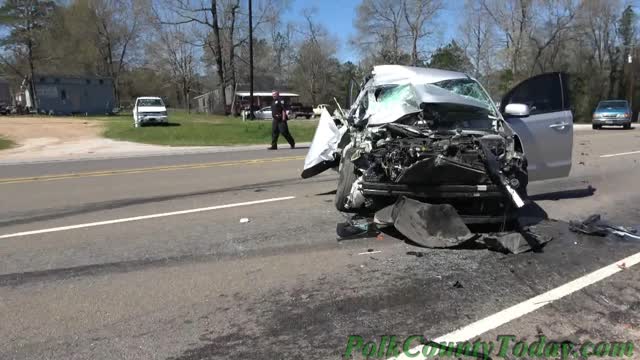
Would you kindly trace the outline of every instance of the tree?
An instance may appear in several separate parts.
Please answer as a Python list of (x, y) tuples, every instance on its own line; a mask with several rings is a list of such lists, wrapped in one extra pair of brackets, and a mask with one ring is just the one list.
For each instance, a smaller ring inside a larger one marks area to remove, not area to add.
[(527, 68), (527, 58), (526, 54), (528, 41), (533, 30), (533, 0), (479, 0), (486, 13), (494, 22), (503, 34), (504, 38), (503, 42), (503, 46), (505, 58), (510, 67), (511, 73), (517, 78), (523, 77), (521, 73), (521, 68)]
[(470, 72), (473, 70), (473, 66), (462, 48), (458, 45), (456, 41), (452, 40), (450, 43), (437, 49), (432, 56), (429, 62), (429, 67), (433, 68), (465, 72)]
[(476, 0), (465, 0), (465, 20), (462, 25), (460, 30), (462, 37), (462, 45), (466, 54), (473, 66), (473, 73), (476, 78), (480, 78), (484, 74), (491, 73), (492, 63), (494, 56), (493, 52), (496, 48), (495, 43), (495, 34), (494, 27), (487, 15), (484, 8)]
[(103, 62), (103, 73), (113, 79), (113, 89), (116, 102), (120, 102), (119, 83), (120, 75), (124, 70), (130, 45), (136, 40), (140, 33), (145, 15), (144, 11), (151, 8), (148, 0), (89, 0), (89, 7), (94, 15), (97, 38), (97, 47)]
[(419, 65), (422, 60), (420, 54), (420, 42), (431, 34), (432, 32), (428, 30), (437, 14), (442, 8), (442, 3), (438, 0), (403, 0), (403, 13), (409, 35), (409, 40), (411, 48), (411, 65), (415, 66)]
[(356, 15), (356, 19), (354, 22), (357, 34), (351, 42), (361, 50), (362, 54), (366, 57), (378, 57), (383, 62), (393, 64), (401, 63), (404, 45), (406, 42), (407, 36), (404, 24), (404, 2), (397, 0), (363, 0), (357, 8)]
[(148, 46), (147, 53), (153, 57), (150, 60), (155, 69), (169, 75), (170, 82), (176, 85), (179, 95), (178, 100), (189, 113), (191, 109), (190, 101), (197, 74), (197, 61), (193, 44), (192, 46), (188, 33), (188, 28), (175, 27), (163, 27), (156, 23), (157, 41), (151, 42)]
[[(4, 49), (9, 49), (14, 55), (14, 59), (26, 58), (28, 66), (29, 82), (34, 105), (36, 111), (38, 108), (38, 100), (34, 85), (35, 63), (36, 59), (34, 55), (36, 49), (40, 44), (38, 34), (45, 29), (55, 8), (55, 4), (53, 1), (39, 0), (6, 0), (0, 8), (0, 26), (8, 30), (8, 35), (0, 43)], [(12, 65), (11, 67), (19, 76), (24, 77), (23, 71), (17, 66)], [(5, 63), (7, 58), (2, 58)]]
[(334, 57), (336, 50), (335, 41), (329, 38), (326, 30), (320, 25), (314, 22), (312, 12), (306, 12), (304, 15), (307, 30), (305, 31), (304, 38), (297, 53), (296, 64), (293, 71), (292, 80), (294, 86), (300, 90), (302, 100), (313, 104), (317, 104), (321, 101), (326, 102), (330, 100), (330, 94), (335, 80), (339, 62)]

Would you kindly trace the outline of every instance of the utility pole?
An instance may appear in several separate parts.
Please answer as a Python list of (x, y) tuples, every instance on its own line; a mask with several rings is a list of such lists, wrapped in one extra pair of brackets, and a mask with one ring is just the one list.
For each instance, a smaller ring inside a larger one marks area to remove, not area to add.
[[(635, 47), (631, 47), (628, 57), (628, 67), (629, 71), (628, 76), (629, 76), (628, 80), (629, 84), (628, 93), (629, 104), (631, 111), (630, 117), (631, 115), (632, 117), (634, 113), (633, 102), (633, 95), (635, 75), (634, 72), (633, 59)], [(633, 122), (633, 117), (632, 120)]]
[(249, 100), (250, 108), (250, 112), (249, 114), (251, 120), (255, 118), (253, 105), (254, 103), (254, 81), (253, 50), (253, 32), (252, 9), (252, 0), (248, 0), (248, 5), (249, 27), (249, 56), (250, 78), (250, 95), (249, 93), (250, 101)]

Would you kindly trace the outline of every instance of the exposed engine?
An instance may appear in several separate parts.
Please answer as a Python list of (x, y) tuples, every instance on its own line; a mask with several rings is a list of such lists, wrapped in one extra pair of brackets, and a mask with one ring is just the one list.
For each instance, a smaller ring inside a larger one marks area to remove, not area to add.
[(407, 192), (416, 195), (421, 193), (415, 189), (426, 189), (446, 186), (450, 187), (459, 185), (479, 187), (487, 185), (496, 185), (506, 197), (511, 196), (516, 206), (521, 206), (521, 197), (526, 196), (527, 175), (525, 155), (514, 150), (514, 139), (496, 131), (462, 130), (432, 130), (422, 124), (412, 125), (397, 123), (391, 123), (375, 128), (371, 128), (359, 133), (353, 141), (352, 161), (362, 174), (352, 193), (353, 206), (359, 206), (357, 199), (364, 199), (357, 191), (362, 185), (391, 184), (402, 185)]

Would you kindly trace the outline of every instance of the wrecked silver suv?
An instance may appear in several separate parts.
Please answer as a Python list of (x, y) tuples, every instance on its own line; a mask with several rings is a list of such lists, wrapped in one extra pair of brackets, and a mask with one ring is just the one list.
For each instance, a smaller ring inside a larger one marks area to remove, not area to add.
[(325, 111), (322, 115), (306, 160), (302, 177), (306, 179), (332, 167), (340, 172), (335, 200), (336, 209), (343, 212), (373, 212), (394, 203), (400, 195), (434, 204), (451, 204), (467, 223), (488, 223), (504, 221), (514, 209), (524, 205), (528, 181), (567, 176), (570, 170), (573, 131), (572, 117), (568, 101), (566, 75), (559, 73), (542, 74), (523, 82), (507, 93), (498, 109), (482, 86), (474, 79), (462, 73), (432, 69), (390, 65), (376, 66), (349, 111), (333, 118)]

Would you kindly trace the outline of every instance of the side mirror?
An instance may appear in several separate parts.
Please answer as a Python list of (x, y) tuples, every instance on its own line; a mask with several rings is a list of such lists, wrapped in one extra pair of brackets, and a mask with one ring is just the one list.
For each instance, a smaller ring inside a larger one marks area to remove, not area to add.
[(506, 105), (504, 112), (507, 116), (508, 115), (516, 117), (526, 117), (530, 115), (530, 109), (528, 105), (524, 104), (521, 104), (514, 103)]

